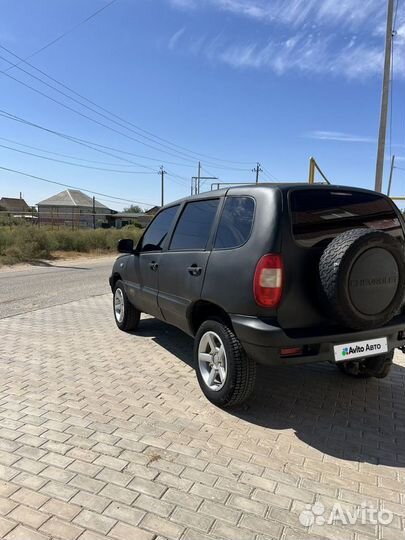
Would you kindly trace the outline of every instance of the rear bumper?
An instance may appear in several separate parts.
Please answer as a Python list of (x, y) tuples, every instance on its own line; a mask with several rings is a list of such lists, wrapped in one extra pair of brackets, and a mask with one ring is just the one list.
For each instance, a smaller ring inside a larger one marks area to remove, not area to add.
[[(248, 355), (259, 363), (269, 365), (289, 365), (309, 363), (323, 361), (334, 361), (333, 346), (339, 344), (360, 341), (382, 337), (387, 337), (389, 350), (405, 346), (405, 314), (397, 316), (386, 326), (376, 329), (350, 332), (346, 331), (340, 332), (333, 332), (329, 329), (317, 328), (298, 329), (285, 331), (281, 328), (259, 318), (240, 315), (232, 315), (231, 319), (235, 333), (242, 343)], [(280, 348), (304, 347), (304, 354), (300, 356), (288, 357), (280, 357)], [(404, 337), (402, 340), (401, 331)]]

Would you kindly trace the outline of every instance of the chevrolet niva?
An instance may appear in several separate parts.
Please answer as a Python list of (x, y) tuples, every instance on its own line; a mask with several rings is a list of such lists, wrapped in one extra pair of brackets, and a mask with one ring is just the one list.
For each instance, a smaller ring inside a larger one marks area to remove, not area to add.
[(200, 387), (210, 401), (222, 407), (238, 405), (248, 398), (254, 386), (257, 363), (270, 366), (301, 364), (324, 361), (332, 362), (345, 374), (359, 378), (388, 376), (395, 349), (405, 346), (405, 312), (403, 308), (405, 285), (404, 228), (400, 212), (388, 197), (368, 190), (330, 185), (281, 184), (267, 185), (259, 184), (233, 187), (189, 197), (162, 207), (136, 245), (130, 240), (120, 240), (118, 248), (122, 254), (115, 262), (110, 279), (116, 325), (123, 331), (136, 331), (142, 311), (175, 326), (194, 337), (194, 363)]

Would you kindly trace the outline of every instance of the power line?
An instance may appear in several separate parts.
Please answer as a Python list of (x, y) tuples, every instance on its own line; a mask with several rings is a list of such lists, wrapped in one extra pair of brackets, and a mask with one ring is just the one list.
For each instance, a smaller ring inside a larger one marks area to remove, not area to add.
[(44, 131), (55, 135), (69, 141), (93, 150), (95, 151), (126, 162), (135, 165), (148, 169), (155, 172), (153, 168), (130, 160), (121, 156), (119, 156), (98, 148), (97, 147), (128, 154), (128, 152), (124, 152), (110, 147), (75, 137), (45, 127), (12, 114), (0, 109), (0, 115), (6, 118)]
[(168, 174), (170, 176), (183, 180), (188, 183), (190, 181), (185, 177), (172, 172), (166, 170), (166, 174)]
[[(5, 72), (0, 72), (5, 76), (49, 100), (78, 115), (92, 122), (124, 137), (159, 152), (173, 156), (180, 157), (172, 152), (158, 148), (129, 135), (102, 122), (56, 99), (25, 82), (20, 80)], [(55, 88), (21, 68), (18, 69), (39, 80), (45, 85), (55, 89)], [(9, 61), (0, 55), (0, 58), (10, 63)], [(187, 157), (185, 159), (191, 162), (191, 158)]]
[[(1, 59), (10, 64), (29, 76), (55, 91), (74, 102), (100, 116), (108, 121), (113, 123), (129, 131), (134, 133), (139, 136), (147, 139), (154, 143), (157, 143), (150, 137), (146, 137), (133, 129), (129, 128), (125, 125), (110, 118), (104, 114), (74, 98), (65, 93), (54, 86), (46, 82), (41, 78), (18, 66), (18, 64), (12, 64), (12, 62), (2, 56), (0, 56)], [(66, 85), (65, 85), (47, 74), (47, 73), (32, 65), (25, 61), (9, 49), (2, 45), (0, 45), (0, 48), (6, 51), (10, 54), (21, 60), (21, 61), (45, 76), (46, 77), (51, 80), (62, 86), (71, 92), (79, 96), (83, 101), (83, 99), (92, 103), (97, 107), (100, 108), (97, 104), (89, 100), (80, 94), (76, 92)], [(55, 100), (46, 94), (42, 93), (36, 89), (24, 83), (18, 79), (8, 76), (20, 84), (24, 84), (30, 88), (31, 90), (39, 92), (46, 97), (54, 101), (64, 107), (83, 116), (88, 119), (97, 122), (96, 120), (81, 113), (75, 109), (73, 109), (62, 103), (57, 100)], [(163, 152), (163, 150), (149, 145), (137, 139), (132, 139), (141, 144), (150, 147), (160, 152)], [(195, 160), (195, 158), (179, 152), (186, 157), (181, 159)], [(161, 145), (172, 151), (174, 151), (170, 147), (166, 145)], [(116, 131), (124, 136), (130, 137), (124, 133)], [(100, 124), (109, 129), (113, 129), (111, 127)], [(7, 76), (6, 70), (1, 73)], [(122, 122), (129, 123), (123, 119)], [(106, 111), (111, 115), (113, 114)], [(175, 152), (179, 153), (176, 149)], [(175, 154), (169, 154), (172, 155), (177, 155)]]
[[(110, 148), (110, 147), (87, 141), (82, 139), (78, 139), (68, 135), (39, 125), (7, 112), (0, 109), (0, 116), (31, 126), (58, 136), (69, 141), (109, 156), (121, 160), (125, 161), (134, 165), (138, 165), (144, 168), (147, 168), (155, 174), (156, 170), (148, 166), (142, 165), (138, 163), (97, 148), (97, 146), (104, 148)], [(187, 179), (179, 175), (170, 172), (170, 175), (178, 178), (188, 183)], [(131, 153), (121, 151), (117, 149), (112, 150), (131, 155)], [(171, 181), (183, 186), (183, 184), (171, 178)]]
[[(58, 100), (25, 82), (18, 79), (9, 74), (4, 71), (0, 72), (0, 73), (55, 103), (70, 111), (75, 113), (88, 120), (138, 143), (148, 147), (156, 151), (160, 152), (183, 159), (187, 159), (191, 163), (191, 158), (187, 156), (184, 158), (175, 154), (148, 144), (136, 138), (132, 137), (125, 133), (97, 120)], [(43, 84), (84, 107), (112, 122), (130, 131), (136, 132), (117, 122), (108, 118), (107, 116), (84, 104), (65, 93), (59, 90), (54, 86), (47, 83), (40, 78), (14, 64), (20, 70)], [(137, 157), (158, 162), (163, 161), (160, 159), (152, 158), (148, 156), (137, 155)], [(173, 165), (191, 167), (194, 166), (186, 163), (172, 163)], [(12, 63), (9, 60), (0, 55), (0, 58), (8, 63)], [(13, 53), (0, 44), (0, 48), (1, 48), (13, 54)], [(37, 69), (33, 65), (32, 68)]]
[[(112, 0), (104, 6), (103, 6), (75, 25), (51, 41), (32, 53), (24, 60), (22, 58), (22, 62), (25, 62), (35, 56), (39, 54), (59, 41), (82, 25), (89, 21), (96, 16), (116, 2), (118, 0)], [(9, 67), (6, 71), (8, 71), (19, 65), (17, 63), (13, 66)]]
[[(0, 140), (8, 142), (22, 147), (40, 151), (41, 152), (58, 156), (65, 157), (79, 161), (104, 165), (114, 166), (117, 165), (116, 163), (106, 162), (86, 159), (71, 155), (52, 151), (42, 148), (25, 144), (15, 140), (4, 137), (0, 137)], [(130, 167), (130, 164), (117, 164), (123, 167)]]
[(203, 171), (209, 175), (204, 178), (201, 178), (202, 181), (199, 184), (199, 188), (203, 187), (209, 180), (219, 180), (218, 177), (211, 172), (205, 167), (201, 166), (203, 167), (201, 167)]
[(214, 174), (204, 166), (201, 167), (203, 171), (205, 171), (208, 175), (213, 176), (215, 176), (215, 174)]
[[(99, 201), (110, 202), (110, 203), (112, 202), (118, 204), (120, 204), (116, 201), (108, 198), (102, 197), (97, 197), (98, 202)], [(130, 203), (133, 201), (128, 200), (125, 202)]]
[(120, 201), (131, 202), (137, 204), (141, 204), (145, 206), (149, 206), (153, 207), (156, 204), (147, 203), (135, 200), (131, 200), (102, 193), (90, 190), (86, 188), (74, 186), (69, 184), (48, 179), (13, 169), (1, 166), (0, 165), (0, 170), (11, 172), (17, 174), (37, 180), (53, 184), (58, 185), (72, 189), (78, 190), (108, 198)]
[[(123, 151), (121, 150), (82, 139), (79, 139), (61, 132), (56, 131), (41, 125), (34, 123), (15, 115), (1, 109), (0, 110), (0, 115), (10, 120), (16, 121), (58, 136), (62, 138), (98, 152), (102, 153), (114, 158), (125, 161), (131, 164), (139, 166), (148, 169), (154, 173), (157, 171), (149, 166), (143, 165), (138, 163), (105, 151), (98, 148), (97, 147), (108, 149), (117, 152), (129, 155), (137, 155), (130, 152)], [(171, 181), (184, 186), (173, 178), (177, 178), (188, 184), (188, 179), (175, 173), (170, 172)]]
[(263, 164), (262, 167), (264, 171), (267, 175), (267, 176), (276, 181), (278, 181), (278, 178), (271, 173)]
[[(41, 151), (42, 152), (69, 158), (75, 160), (104, 165), (109, 165), (111, 166), (118, 165), (117, 163), (105, 162), (93, 160), (86, 159), (71, 155), (52, 151), (37, 147), (21, 143), (21, 142), (6, 138), (0, 136), (0, 140), (2, 140), (28, 148)], [(133, 156), (139, 158), (155, 161), (160, 161), (158, 160), (147, 156), (143, 156), (132, 152), (125, 151), (118, 149), (106, 146), (93, 142), (91, 142), (92, 145), (113, 150), (120, 153)], [(184, 164), (176, 162), (166, 161), (165, 159), (165, 163), (166, 163), (181, 167), (189, 167), (194, 168), (194, 165)], [(130, 166), (128, 163), (128, 165), (118, 164), (121, 166)], [(145, 166), (140, 164), (139, 164), (139, 166)], [(14, 119), (13, 117), (8, 119)], [(21, 121), (24, 120), (20, 118)]]
[[(93, 122), (134, 141), (149, 147), (159, 152), (163, 152), (170, 155), (176, 155), (171, 152), (165, 151), (145, 143), (120, 131), (97, 120), (53, 98), (47, 94), (16, 78), (3, 72), (3, 74), (26, 87), (69, 110)], [(57, 91), (70, 99), (72, 99), (80, 105), (84, 106), (97, 114), (102, 114), (97, 111), (84, 105), (78, 101), (45, 82), (41, 79), (22, 69), (23, 68), (17, 68), (25, 73), (38, 80), (47, 86)], [(214, 164), (214, 167), (229, 170), (244, 171), (249, 169), (243, 169), (219, 166)], [(162, 160), (151, 158), (147, 156), (142, 156), (138, 154), (132, 154), (143, 159), (148, 159), (158, 162)], [(192, 167), (194, 166), (184, 163), (165, 162), (180, 166)], [(127, 129), (127, 127), (114, 121), (113, 122)], [(2, 59), (9, 63), (11, 62), (0, 55)], [(100, 115), (110, 121), (112, 121), (104, 115)], [(188, 159), (190, 162), (190, 158), (186, 156), (186, 158), (180, 157), (183, 159)], [(4, 47), (0, 45), (1, 48), (8, 50)], [(144, 165), (138, 164), (140, 166)]]
[[(0, 115), (9, 120), (13, 120), (42, 130), (51, 133), (69, 141), (80, 145), (100, 153), (126, 161), (134, 165), (138, 165), (145, 168), (150, 169), (151, 173), (146, 171), (145, 174), (155, 174), (156, 170), (151, 167), (144, 165), (139, 164), (133, 161), (127, 159), (93, 147), (84, 140), (75, 138), (70, 136), (44, 127), (9, 113), (0, 109)], [(183, 187), (185, 186), (178, 181), (171, 177), (171, 181)], [(181, 179), (184, 179), (181, 176), (172, 174), (171, 176), (175, 176)]]
[[(148, 166), (142, 165), (138, 163), (97, 148), (97, 146), (119, 152), (131, 155), (131, 153), (118, 150), (113, 148), (88, 141), (83, 139), (79, 139), (57, 131), (39, 125), (0, 109), (0, 115), (8, 119), (22, 123), (31, 126), (58, 136), (69, 141), (93, 150), (127, 162), (136, 165), (146, 168), (155, 173), (156, 170)], [(189, 182), (185, 178), (171, 172), (171, 175), (179, 178), (186, 182)], [(172, 181), (179, 184), (177, 181), (171, 178)]]
[(17, 149), (6, 145), (0, 144), (0, 148), (11, 150), (16, 152), (50, 161), (61, 163), (82, 168), (90, 169), (95, 170), (115, 173), (130, 174), (154, 174), (153, 172), (145, 171), (120, 170), (97, 167), (75, 163), (64, 160), (57, 159), (39, 155), (35, 153)]
[[(20, 62), (14, 64), (10, 61), (2, 57), (2, 59), (13, 65), (2, 72), (4, 74), (12, 68), (15, 67), (49, 87), (75, 102), (114, 123), (146, 139), (178, 153), (179, 154), (185, 156), (185, 159), (191, 159), (195, 160), (197, 155), (216, 161), (240, 164), (245, 164), (249, 162), (236, 162), (210, 156), (204, 154), (200, 154), (165, 139), (156, 135), (119, 116), (77, 92), (67, 85), (59, 81), (25, 60), (6, 47), (0, 45), (1, 48), (19, 60)], [(126, 124), (134, 127), (137, 131), (124, 126), (92, 108), (75, 99), (27, 71), (19, 67), (20, 63), (24, 63), (30, 67), (82, 99), (95, 106), (109, 115), (120, 120)], [(155, 140), (162, 141), (167, 144), (159, 143)], [(183, 152), (174, 149), (179, 147)], [(187, 156), (184, 152), (188, 154), (193, 154)], [(141, 144), (147, 144), (140, 141)], [(141, 135), (145, 133), (148, 135)], [(21, 82), (17, 79), (14, 80)]]

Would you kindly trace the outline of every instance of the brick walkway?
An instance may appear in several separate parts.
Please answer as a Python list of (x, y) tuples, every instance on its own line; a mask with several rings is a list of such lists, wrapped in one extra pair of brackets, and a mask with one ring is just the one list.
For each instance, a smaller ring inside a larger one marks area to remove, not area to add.
[[(405, 435), (405, 361), (399, 352), (392, 375), (387, 380), (354, 381), (340, 374), (332, 365), (260, 370), (255, 396), (243, 409), (225, 413), (208, 403), (201, 394), (190, 364), (192, 341), (178, 331), (150, 318), (143, 321), (137, 335), (120, 334), (112, 319), (110, 294), (46, 309), (0, 321), (0, 537), (9, 540), (49, 539), (84, 540), (220, 539), (242, 540), (331, 538), (341, 540), (397, 539), (404, 537)], [(300, 525), (299, 514), (316, 501), (325, 505), (325, 516), (337, 501), (350, 511), (364, 502), (395, 513), (390, 525)]]

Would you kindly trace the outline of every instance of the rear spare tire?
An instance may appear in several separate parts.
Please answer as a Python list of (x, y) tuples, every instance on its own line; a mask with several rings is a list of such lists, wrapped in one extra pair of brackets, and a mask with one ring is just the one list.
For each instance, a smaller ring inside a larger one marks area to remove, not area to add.
[(390, 321), (397, 312), (402, 304), (405, 291), (405, 266), (403, 245), (396, 239), (383, 231), (368, 229), (354, 229), (345, 232), (333, 239), (322, 254), (319, 265), (320, 281), (329, 304), (338, 322), (347, 327), (358, 330), (379, 327)]

